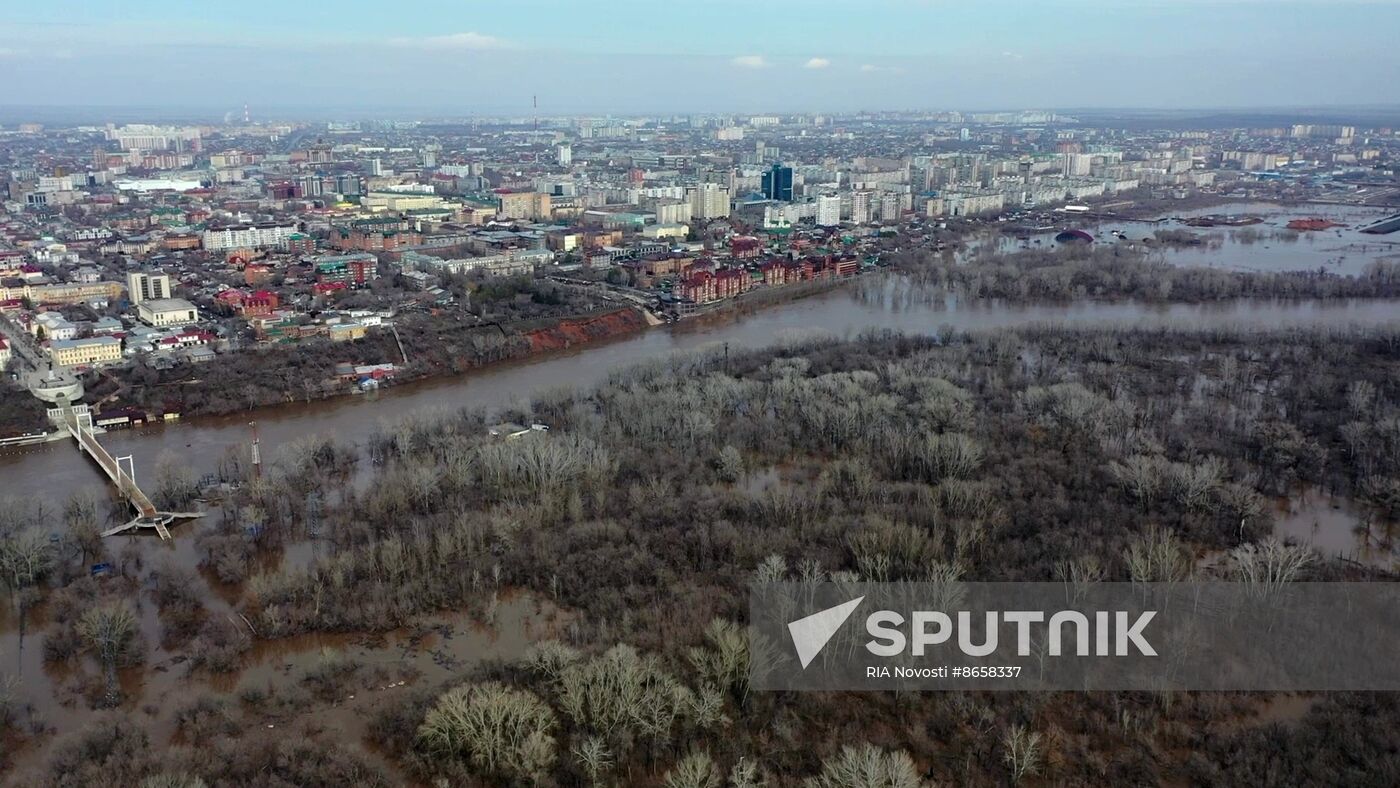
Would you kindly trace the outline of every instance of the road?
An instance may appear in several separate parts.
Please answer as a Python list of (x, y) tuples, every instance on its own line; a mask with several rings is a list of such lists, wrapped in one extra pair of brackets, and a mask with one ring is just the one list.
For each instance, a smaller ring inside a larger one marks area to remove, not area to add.
[(609, 283), (578, 279), (561, 276), (549, 276), (550, 280), (567, 287), (581, 291), (588, 295), (610, 301), (616, 301), (620, 298), (647, 309), (653, 309), (657, 301), (655, 296), (647, 292)]
[(42, 372), (48, 370), (48, 362), (43, 351), (31, 335), (15, 323), (7, 316), (0, 315), (0, 334), (3, 334), (14, 355), (28, 365), (30, 372)]

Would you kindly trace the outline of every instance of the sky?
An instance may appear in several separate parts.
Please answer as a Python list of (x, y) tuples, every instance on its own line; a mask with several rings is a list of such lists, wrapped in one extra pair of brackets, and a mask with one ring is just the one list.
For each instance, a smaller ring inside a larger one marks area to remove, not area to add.
[(532, 96), (538, 96), (541, 114), (1061, 108), (1235, 108), (1400, 104), (1400, 0), (702, 0), (139, 0), (6, 0), (0, 4), (0, 101), (2, 105), (196, 107), (283, 114), (296, 108), (409, 108), (449, 115), (530, 113)]

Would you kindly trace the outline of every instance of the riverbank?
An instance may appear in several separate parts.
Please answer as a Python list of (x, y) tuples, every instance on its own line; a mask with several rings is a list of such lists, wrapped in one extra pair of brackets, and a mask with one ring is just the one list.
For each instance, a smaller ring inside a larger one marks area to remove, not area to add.
[[(851, 337), (866, 331), (896, 331), (917, 335), (993, 331), (1030, 326), (1161, 328), (1267, 331), (1321, 328), (1334, 331), (1400, 326), (1400, 300), (1238, 300), (1226, 303), (1172, 304), (1126, 301), (1026, 305), (1014, 302), (948, 296), (929, 298), (926, 289), (899, 286), (899, 276), (858, 278), (864, 286), (822, 293), (763, 309), (726, 311), (712, 318), (684, 321), (660, 330), (638, 331), (563, 349), (499, 361), (465, 374), (445, 374), (391, 386), (373, 394), (276, 403), (268, 407), (183, 419), (179, 427), (118, 430), (105, 435), (102, 442), (116, 455), (133, 455), (138, 478), (147, 478), (162, 461), (189, 468), (196, 476), (218, 472), (224, 458), (246, 452), (251, 436), (249, 421), (256, 418), (265, 462), (274, 462), (285, 447), (315, 435), (332, 436), (344, 443), (362, 443), (383, 426), (414, 412), (468, 408), (498, 409), (518, 406), (538, 392), (602, 383), (621, 368), (728, 343), (733, 351), (769, 346), (805, 336)], [(0, 452), (0, 471), (16, 494), (45, 495), (59, 501), (76, 489), (106, 495), (101, 478), (70, 448), (50, 445), (31, 447), (24, 456)]]
[(776, 287), (751, 290), (735, 297), (714, 302), (680, 321), (680, 325), (688, 325), (703, 321), (707, 318), (739, 314), (751, 314), (765, 308), (796, 301), (809, 297), (837, 290), (857, 281), (870, 272), (863, 272), (854, 276), (838, 279), (816, 280)]
[[(335, 364), (342, 362), (379, 366), (389, 359), (393, 372), (376, 379), (376, 386), (386, 388), (479, 370), (502, 362), (521, 361), (555, 350), (623, 336), (639, 331), (648, 325), (638, 310), (626, 306), (604, 312), (552, 320), (536, 325), (477, 324), (447, 327), (437, 334), (420, 328), (406, 358), (388, 332), (372, 335), (355, 343), (258, 349), (224, 356), (208, 364), (152, 373), (132, 367), (116, 373), (127, 387), (122, 403), (153, 414), (179, 413), (181, 417), (214, 417), (248, 413), (255, 410), (297, 403), (309, 404), (364, 393), (363, 388), (336, 378)], [(34, 417), (21, 423), (17, 414), (11, 428), (17, 434), (32, 434), (43, 427), (42, 408), (35, 408)], [(141, 379), (153, 373), (156, 379)]]
[[(464, 355), (455, 356), (451, 364), (428, 364), (400, 366), (393, 375), (379, 381), (374, 391), (383, 392), (409, 385), (429, 384), (487, 370), (505, 364), (529, 363), (555, 353), (578, 350), (591, 345), (620, 339), (668, 324), (648, 319), (639, 307), (620, 307), (598, 313), (509, 326), (493, 325), (472, 327), (475, 331), (492, 333), (502, 338), (518, 337), (521, 341), (487, 361), (475, 362)], [(778, 288), (764, 288), (718, 302), (703, 313), (674, 325), (697, 326), (728, 317), (750, 314), (813, 296), (829, 293), (859, 279), (853, 278), (809, 282)], [(182, 418), (246, 417), (255, 411), (294, 405), (306, 405), (366, 396), (366, 390), (353, 385), (335, 386), (303, 385), (299, 391), (284, 390), (280, 399), (265, 399), (239, 407), (226, 407), (227, 401), (205, 400), (205, 406), (191, 406), (182, 401), (177, 407)], [(16, 446), (45, 441), (31, 432), (27, 441), (15, 441)], [(176, 388), (190, 383), (175, 381), (166, 385)], [(7, 445), (0, 442), (0, 454), (7, 453)]]
[(640, 331), (649, 326), (640, 309), (622, 308), (599, 315), (580, 318), (568, 318), (557, 321), (551, 326), (524, 332), (530, 346), (530, 353), (535, 354), (567, 349), (596, 341), (610, 339)]

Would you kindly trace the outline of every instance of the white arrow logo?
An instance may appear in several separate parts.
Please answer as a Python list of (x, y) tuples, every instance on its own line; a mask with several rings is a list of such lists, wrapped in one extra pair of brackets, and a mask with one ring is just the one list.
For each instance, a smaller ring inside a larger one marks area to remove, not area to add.
[(802, 667), (804, 670), (820, 652), (830, 639), (860, 604), (863, 600), (863, 596), (853, 600), (788, 623), (788, 627)]

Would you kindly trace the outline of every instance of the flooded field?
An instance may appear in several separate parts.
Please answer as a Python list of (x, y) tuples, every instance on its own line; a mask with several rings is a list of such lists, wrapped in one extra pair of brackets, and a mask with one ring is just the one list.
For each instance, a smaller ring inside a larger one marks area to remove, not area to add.
[(1316, 490), (1308, 490), (1294, 497), (1279, 501), (1275, 515), (1275, 531), (1280, 537), (1313, 546), (1326, 558), (1338, 557), (1375, 567), (1388, 569), (1400, 562), (1400, 553), (1396, 553), (1396, 538), (1400, 531), (1396, 524), (1377, 520), (1362, 507), (1344, 498)]
[[(1359, 231), (1380, 219), (1395, 215), (1396, 211), (1360, 206), (1309, 204), (1287, 206), (1273, 203), (1239, 202), (1180, 212), (1151, 221), (1085, 222), (1068, 219), (1060, 229), (1078, 228), (1093, 236), (1095, 245), (1151, 246), (1150, 257), (1175, 265), (1259, 272), (1316, 271), (1355, 276), (1364, 273), (1368, 265), (1379, 260), (1400, 261), (1400, 234), (1370, 235)], [(967, 256), (990, 247), (1005, 253), (1031, 249), (1047, 249), (1056, 247), (1053, 233), (1021, 237), (1002, 235), (970, 244), (963, 254)], [(1192, 227), (1185, 220), (1215, 215), (1252, 216), (1262, 219), (1259, 223), (1242, 226)], [(1340, 226), (1314, 231), (1288, 229), (1290, 220), (1325, 219)], [(1192, 242), (1156, 243), (1155, 232), (1168, 231)]]
[[(360, 742), (367, 722), (385, 698), (419, 685), (436, 688), (452, 682), (467, 668), (489, 659), (518, 659), (532, 642), (558, 636), (567, 617), (554, 607), (525, 594), (502, 592), (488, 622), (458, 613), (427, 616), (414, 627), (377, 635), (315, 634), (272, 640), (253, 640), (233, 672), (199, 670), (161, 648), (161, 627), (154, 604), (141, 589), (133, 589), (129, 600), (138, 617), (142, 640), (151, 645), (142, 664), (118, 671), (123, 701), (117, 711), (136, 720), (157, 744), (180, 739), (179, 714), (198, 699), (242, 709), (245, 717), (274, 730), (313, 719), (320, 728), (336, 732), (339, 741)], [(44, 660), (44, 638), (49, 622), (43, 609), (32, 612), (22, 633), (12, 605), (0, 610), (0, 673), (7, 677), (12, 708), (21, 728), (41, 733), (40, 742), (76, 730), (105, 713), (91, 709), (90, 697), (101, 686), (100, 671), (91, 658), (54, 662)], [(30, 745), (8, 755), (16, 765), (6, 784), (24, 784), (38, 773), (48, 747)], [(233, 628), (248, 626), (230, 611), (215, 605), (209, 615), (226, 618)], [(124, 583), (120, 577), (105, 582)]]

